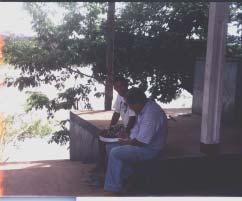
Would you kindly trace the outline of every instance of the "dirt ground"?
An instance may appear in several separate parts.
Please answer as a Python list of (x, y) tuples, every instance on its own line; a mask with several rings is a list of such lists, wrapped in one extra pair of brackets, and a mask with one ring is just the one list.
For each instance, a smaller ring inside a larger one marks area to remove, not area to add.
[(88, 181), (89, 175), (89, 171), (95, 165), (91, 164), (83, 164), (80, 162), (75, 162), (67, 160), (59, 160), (55, 161), (47, 161), (8, 163), (2, 164), (0, 168), (3, 174), (2, 193), (3, 196), (27, 196), (70, 196), (101, 196), (103, 192), (102, 189), (95, 188), (90, 185)]
[[(36, 161), (3, 163), (0, 167), (0, 191), (3, 196), (35, 195), (40, 196), (101, 196), (105, 195), (102, 188), (98, 188), (90, 184), (89, 179), (90, 174), (89, 172), (94, 166), (94, 164), (83, 164), (82, 162), (65, 160), (53, 160), (51, 161)], [(169, 121), (169, 130), (167, 150), (166, 149), (167, 154), (175, 157), (187, 155), (201, 154), (200, 151), (200, 134), (201, 116), (190, 114), (191, 110), (170, 110), (166, 113), (172, 117)], [(242, 140), (241, 133), (242, 129), (238, 127), (233, 127), (226, 125), (222, 125), (221, 130), (221, 151), (226, 152), (238, 152), (242, 153)], [(102, 122), (97, 118), (95, 119), (89, 119), (89, 121), (95, 124), (95, 122), (103, 126), (107, 125), (107, 119)]]

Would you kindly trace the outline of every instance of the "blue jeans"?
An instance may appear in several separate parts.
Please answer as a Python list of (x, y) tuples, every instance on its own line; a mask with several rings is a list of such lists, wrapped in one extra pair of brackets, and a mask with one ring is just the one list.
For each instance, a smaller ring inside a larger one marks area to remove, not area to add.
[(129, 145), (121, 145), (117, 143), (110, 143), (106, 145), (106, 151), (108, 159), (108, 162), (106, 174), (104, 188), (105, 191), (118, 192), (122, 191), (123, 182), (133, 171), (132, 167), (132, 163), (144, 160), (146, 160), (154, 158), (159, 152), (159, 151), (148, 149), (148, 148)]

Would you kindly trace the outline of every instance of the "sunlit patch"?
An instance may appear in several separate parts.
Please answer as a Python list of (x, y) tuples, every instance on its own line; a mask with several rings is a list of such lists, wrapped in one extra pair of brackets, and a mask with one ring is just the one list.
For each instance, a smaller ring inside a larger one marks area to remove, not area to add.
[(42, 165), (41, 168), (44, 168), (51, 167), (51, 165)]
[(16, 170), (20, 169), (35, 168), (46, 168), (51, 167), (51, 165), (40, 163), (35, 163), (31, 162), (33, 163), (6, 163), (1, 165), (0, 167), (0, 171), (7, 170)]

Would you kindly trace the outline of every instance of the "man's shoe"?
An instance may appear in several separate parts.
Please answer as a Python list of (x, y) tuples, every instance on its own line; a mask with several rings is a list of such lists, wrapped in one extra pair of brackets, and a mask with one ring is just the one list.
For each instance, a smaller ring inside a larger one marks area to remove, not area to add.
[(89, 186), (100, 188), (103, 188), (104, 184), (104, 177), (102, 176), (95, 175), (91, 175), (88, 180), (87, 182), (89, 183)]

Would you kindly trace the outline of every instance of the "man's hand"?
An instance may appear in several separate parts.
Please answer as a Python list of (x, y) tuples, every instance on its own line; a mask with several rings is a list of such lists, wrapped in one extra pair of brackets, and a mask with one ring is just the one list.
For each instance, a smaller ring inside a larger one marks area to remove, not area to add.
[(124, 139), (119, 139), (119, 141), (118, 142), (122, 145), (128, 145), (137, 146), (141, 147), (147, 145), (143, 143), (137, 140), (137, 139), (126, 138)]
[(119, 133), (118, 131), (118, 135), (117, 133), (116, 137), (124, 139), (126, 139), (130, 136), (129, 135), (128, 133), (124, 131), (120, 131)]
[(122, 145), (131, 145), (132, 140), (129, 138), (121, 138), (121, 140), (120, 138), (118, 142)]

